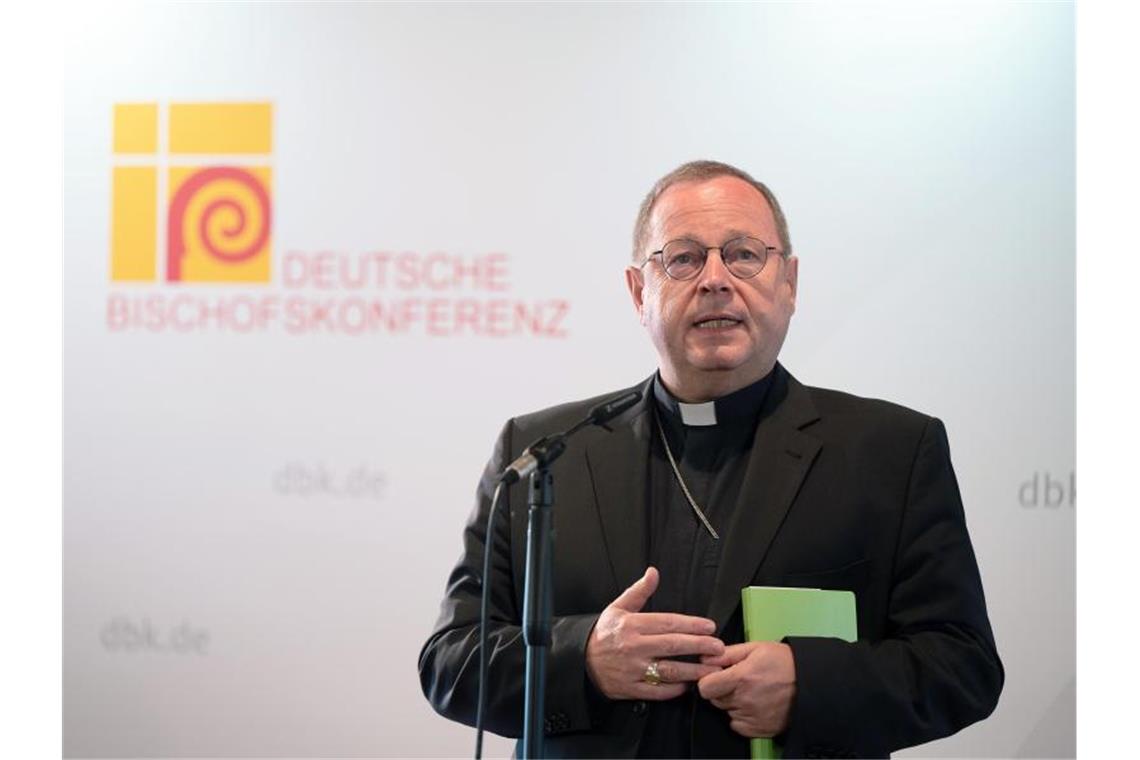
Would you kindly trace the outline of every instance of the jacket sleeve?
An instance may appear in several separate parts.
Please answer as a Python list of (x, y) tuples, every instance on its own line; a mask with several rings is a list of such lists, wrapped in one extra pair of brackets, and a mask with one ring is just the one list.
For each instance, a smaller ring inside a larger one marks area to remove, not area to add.
[(930, 418), (915, 451), (895, 552), (888, 609), (887, 634), (882, 640), (851, 643), (829, 638), (788, 637), (796, 666), (797, 692), (784, 742), (785, 756), (884, 756), (893, 750), (945, 737), (993, 712), (1004, 683), (1004, 671), (998, 655), (987, 613), (979, 571), (968, 534), (958, 485), (952, 468), (945, 428), (939, 420)]
[[(479, 671), (479, 627), (486, 526), (497, 477), (510, 460), (513, 423), (506, 423), (479, 484), (475, 507), (464, 529), (462, 555), (450, 575), (437, 624), (419, 654), (419, 674), (423, 692), (437, 713), (473, 727), (476, 723)], [(488, 672), (484, 727), (497, 734), (515, 738), (522, 735), (525, 680), (525, 646), (521, 626), (521, 586), (517, 590), (511, 564), (511, 493), (504, 488), (494, 521), (490, 576), (491, 588), (488, 613)], [(555, 616), (552, 622), (552, 642), (547, 654), (547, 681), (544, 724), (547, 735), (590, 729), (592, 704), (585, 668), (585, 646), (599, 614)], [(525, 513), (525, 497), (515, 497), (522, 503), (517, 509)]]

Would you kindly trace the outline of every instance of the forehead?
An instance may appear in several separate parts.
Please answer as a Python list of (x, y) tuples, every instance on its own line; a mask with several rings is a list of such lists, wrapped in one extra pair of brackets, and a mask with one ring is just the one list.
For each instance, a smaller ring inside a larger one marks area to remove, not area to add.
[(720, 244), (722, 236), (730, 234), (745, 234), (771, 241), (776, 239), (776, 226), (774, 216), (763, 194), (749, 183), (733, 176), (725, 176), (703, 181), (678, 183), (668, 188), (658, 199), (649, 218), (650, 239), (660, 244), (679, 237), (691, 237), (707, 244)]

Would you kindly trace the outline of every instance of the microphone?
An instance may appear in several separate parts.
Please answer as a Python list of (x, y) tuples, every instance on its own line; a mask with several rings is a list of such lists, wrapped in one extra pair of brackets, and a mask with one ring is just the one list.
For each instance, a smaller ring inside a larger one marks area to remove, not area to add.
[(549, 465), (564, 452), (566, 447), (566, 439), (588, 425), (598, 425), (609, 428), (605, 424), (636, 404), (641, 398), (641, 392), (634, 390), (592, 407), (585, 418), (565, 432), (541, 438), (527, 447), (522, 454), (507, 467), (499, 477), (499, 482), (509, 485), (529, 475), (541, 466)]
[(609, 401), (597, 405), (590, 410), (588, 417), (591, 424), (603, 425), (637, 403), (641, 398), (641, 392), (634, 390)]

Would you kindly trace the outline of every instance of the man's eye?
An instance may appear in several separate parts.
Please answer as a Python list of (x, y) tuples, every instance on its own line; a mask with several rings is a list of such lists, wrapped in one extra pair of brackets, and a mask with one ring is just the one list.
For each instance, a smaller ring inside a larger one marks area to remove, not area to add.
[(673, 256), (671, 263), (672, 266), (686, 266), (692, 264), (695, 260), (694, 254), (689, 253), (681, 253)]
[(759, 258), (759, 254), (755, 251), (750, 249), (745, 248), (736, 250), (736, 258), (741, 261), (754, 261)]

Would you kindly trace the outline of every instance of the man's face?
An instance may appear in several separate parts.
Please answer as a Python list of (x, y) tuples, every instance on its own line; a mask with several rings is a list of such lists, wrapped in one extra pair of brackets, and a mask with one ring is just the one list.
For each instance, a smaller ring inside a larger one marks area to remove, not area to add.
[[(634, 304), (658, 352), (662, 377), (670, 390), (686, 401), (701, 401), (737, 390), (765, 376), (774, 365), (795, 308), (798, 262), (770, 251), (762, 272), (749, 279), (738, 279), (727, 270), (718, 250), (710, 251), (703, 270), (693, 279), (681, 281), (667, 277), (658, 255), (642, 268), (627, 267), (626, 279)], [(757, 238), (780, 251), (781, 247), (774, 217), (763, 195), (744, 180), (728, 176), (700, 182), (678, 183), (661, 194), (649, 219), (647, 245), (641, 256), (661, 249), (667, 242), (682, 238), (696, 241), (705, 246), (720, 246), (731, 239), (744, 236)]]

